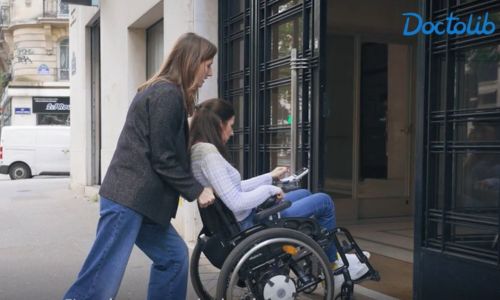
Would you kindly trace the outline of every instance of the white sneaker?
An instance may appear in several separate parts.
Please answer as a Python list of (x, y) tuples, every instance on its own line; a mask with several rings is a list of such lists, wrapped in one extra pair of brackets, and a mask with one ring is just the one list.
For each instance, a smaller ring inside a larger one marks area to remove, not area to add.
[[(368, 266), (365, 264), (360, 262), (356, 254), (347, 253), (346, 257), (349, 263), (349, 268), (348, 268), (350, 276), (352, 280), (356, 280), (360, 278), (368, 272), (369, 270)], [(338, 259), (335, 263), (336, 267), (341, 267), (344, 265), (342, 260)], [(369, 260), (370, 256), (370, 253), (366, 251), (363, 251), (363, 253)]]

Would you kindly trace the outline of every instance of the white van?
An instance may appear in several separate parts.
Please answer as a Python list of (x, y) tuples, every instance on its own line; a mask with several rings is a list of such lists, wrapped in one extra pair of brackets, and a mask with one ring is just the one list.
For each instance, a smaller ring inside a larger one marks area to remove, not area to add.
[(70, 143), (70, 127), (66, 126), (6, 126), (2, 128), (0, 139), (0, 174), (9, 174), (11, 179), (17, 179), (30, 178), (37, 175), (68, 175), (70, 170), (70, 155), (69, 151)]

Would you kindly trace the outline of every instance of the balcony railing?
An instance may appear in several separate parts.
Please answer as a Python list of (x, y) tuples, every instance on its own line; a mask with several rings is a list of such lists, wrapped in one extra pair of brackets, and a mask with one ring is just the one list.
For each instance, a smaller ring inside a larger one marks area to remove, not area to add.
[(0, 6), (0, 26), (8, 26), (10, 22), (10, 7), (5, 5), (1, 5), (3, 6)]
[(51, 17), (55, 18), (60, 17), (68, 17), (69, 15), (69, 8), (68, 3), (64, 2), (60, 0), (44, 0), (43, 15), (45, 17)]

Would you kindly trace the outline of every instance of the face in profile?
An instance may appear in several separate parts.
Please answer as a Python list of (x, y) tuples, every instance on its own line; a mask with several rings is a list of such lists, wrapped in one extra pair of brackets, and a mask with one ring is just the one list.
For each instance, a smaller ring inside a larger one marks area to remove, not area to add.
[(225, 144), (230, 139), (233, 134), (233, 127), (235, 119), (235, 118), (233, 115), (227, 122), (223, 122), (221, 125), (222, 129), (222, 142)]
[(201, 63), (196, 74), (195, 81), (196, 87), (201, 88), (208, 77), (212, 76), (212, 67), (213, 59), (209, 59)]

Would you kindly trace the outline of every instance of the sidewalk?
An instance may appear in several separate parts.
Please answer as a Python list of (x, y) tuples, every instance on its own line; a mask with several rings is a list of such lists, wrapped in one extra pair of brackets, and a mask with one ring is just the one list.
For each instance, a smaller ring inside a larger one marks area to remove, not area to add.
[[(0, 300), (53, 299), (60, 299), (77, 274), (93, 241), (98, 218), (98, 203), (90, 201), (82, 196), (75, 195), (69, 188), (69, 178), (44, 177), (27, 180), (11, 181), (6, 177), (0, 176)], [(134, 300), (146, 298), (150, 261), (136, 246), (132, 253), (117, 299), (127, 299)], [(394, 299), (357, 285), (355, 299)], [(193, 300), (197, 298), (189, 282), (188, 299)]]

